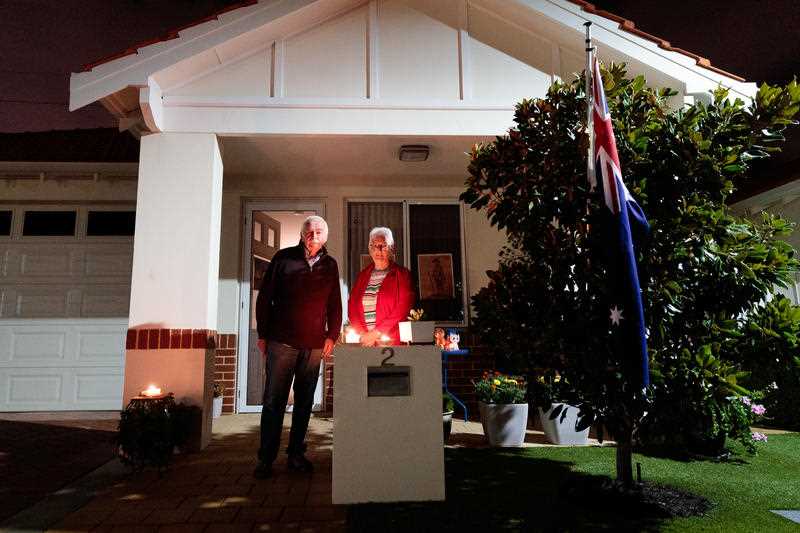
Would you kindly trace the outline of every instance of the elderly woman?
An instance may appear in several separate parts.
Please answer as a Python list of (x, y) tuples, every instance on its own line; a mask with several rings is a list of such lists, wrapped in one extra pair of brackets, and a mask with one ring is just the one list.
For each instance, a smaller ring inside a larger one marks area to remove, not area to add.
[[(369, 253), (373, 263), (360, 272), (353, 286), (348, 303), (348, 312), (350, 323), (359, 335), (363, 346), (374, 346), (378, 344), (400, 344), (398, 323), (406, 318), (415, 300), (410, 271), (394, 262), (394, 240), (390, 228), (376, 227), (371, 230), (369, 236)], [(387, 335), (390, 341), (381, 342), (382, 335)]]

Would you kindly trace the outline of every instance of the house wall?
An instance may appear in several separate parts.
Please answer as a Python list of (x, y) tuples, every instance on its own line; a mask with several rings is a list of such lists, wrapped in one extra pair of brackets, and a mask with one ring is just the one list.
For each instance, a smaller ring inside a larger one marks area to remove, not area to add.
[[(241, 275), (243, 204), (247, 199), (318, 198), (325, 204), (325, 217), (329, 225), (330, 233), (327, 248), (340, 264), (340, 272), (346, 272), (346, 200), (351, 199), (417, 199), (456, 200), (463, 189), (463, 178), (459, 176), (447, 180), (411, 176), (393, 180), (377, 180), (370, 184), (343, 178), (319, 180), (272, 180), (266, 176), (226, 176), (223, 185), (223, 210), (220, 262), (220, 287), (218, 329), (219, 333), (236, 333), (238, 329), (238, 281)], [(464, 209), (465, 267), (468, 294), (472, 295), (489, 281), (485, 271), (496, 268), (499, 251), (505, 243), (505, 235), (489, 225), (484, 213)]]

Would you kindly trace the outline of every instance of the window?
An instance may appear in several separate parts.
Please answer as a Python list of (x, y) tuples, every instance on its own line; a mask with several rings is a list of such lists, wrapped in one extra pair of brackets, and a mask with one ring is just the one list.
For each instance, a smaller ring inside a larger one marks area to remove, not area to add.
[(87, 236), (133, 236), (135, 228), (135, 211), (90, 211), (88, 212), (87, 227)]
[(12, 215), (12, 211), (8, 210), (0, 211), (0, 236), (10, 236), (11, 232)]
[(76, 211), (26, 211), (24, 215), (23, 232), (23, 236), (75, 236), (77, 213)]
[(349, 202), (347, 207), (348, 215), (348, 276), (351, 287), (360, 270), (370, 264), (367, 246), (369, 231), (375, 226), (385, 226), (392, 230), (395, 242), (395, 261), (411, 270), (416, 289), (417, 297), (414, 307), (425, 309), (425, 319), (445, 323), (464, 324), (466, 316), (464, 273), (462, 258), (461, 206), (456, 203), (433, 203), (398, 201), (381, 202)]
[(463, 271), (461, 257), (461, 222), (459, 205), (423, 205), (408, 205), (409, 234), (411, 263), (409, 267), (417, 285), (418, 303), (417, 307), (423, 308), (426, 316), (438, 321), (463, 323), (465, 318)]

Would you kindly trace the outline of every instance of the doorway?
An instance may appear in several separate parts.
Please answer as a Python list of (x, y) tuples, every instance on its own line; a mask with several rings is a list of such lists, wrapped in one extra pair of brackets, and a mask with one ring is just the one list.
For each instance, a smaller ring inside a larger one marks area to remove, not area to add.
[[(253, 200), (245, 203), (241, 291), (241, 311), (239, 325), (239, 366), (237, 404), (237, 412), (261, 412), (266, 369), (265, 360), (257, 348), (257, 330), (255, 312), (255, 304), (262, 279), (270, 262), (278, 250), (297, 245), (299, 241), (302, 224), (307, 217), (313, 215), (324, 216), (324, 203), (314, 200)], [(321, 365), (313, 407), (314, 411), (322, 410), (323, 395), (324, 360)], [(291, 392), (287, 411), (292, 410), (293, 398)]]

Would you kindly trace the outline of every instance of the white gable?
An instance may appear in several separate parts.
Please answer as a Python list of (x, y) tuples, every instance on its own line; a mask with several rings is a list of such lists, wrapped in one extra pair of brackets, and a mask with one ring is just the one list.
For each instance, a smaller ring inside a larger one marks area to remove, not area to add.
[(72, 77), (71, 108), (76, 108), (94, 99), (113, 100), (118, 114), (126, 114), (121, 95), (127, 95), (130, 108), (131, 87), (138, 88), (138, 104), (151, 131), (208, 131), (221, 134), (290, 133), (490, 135), (504, 131), (510, 123), (514, 104), (524, 97), (542, 97), (554, 79), (569, 79), (584, 66), (582, 23), (591, 19), (601, 60), (627, 62), (631, 74), (643, 74), (651, 85), (672, 87), (678, 91), (677, 105), (685, 96), (708, 91), (723, 83), (744, 98), (753, 93), (755, 87), (695, 65), (692, 59), (620, 30), (611, 20), (583, 12), (567, 0), (369, 0), (274, 0), (227, 13), (218, 19), (181, 32), (179, 38), (143, 48), (139, 55), (119, 59)]

